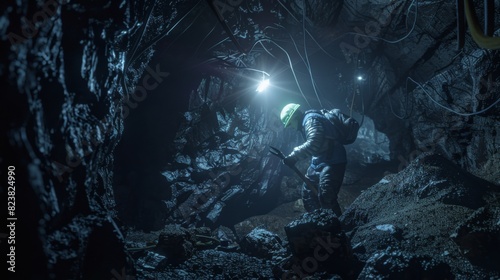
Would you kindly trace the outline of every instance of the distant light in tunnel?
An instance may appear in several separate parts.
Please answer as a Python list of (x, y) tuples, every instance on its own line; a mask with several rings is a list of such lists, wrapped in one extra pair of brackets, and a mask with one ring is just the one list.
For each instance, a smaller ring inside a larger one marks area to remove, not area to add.
[(270, 80), (269, 79), (265, 79), (261, 81), (258, 86), (256, 91), (260, 93), (264, 91), (270, 84)]
[(358, 81), (363, 81), (364, 79), (365, 78), (361, 75), (357, 76), (357, 78)]

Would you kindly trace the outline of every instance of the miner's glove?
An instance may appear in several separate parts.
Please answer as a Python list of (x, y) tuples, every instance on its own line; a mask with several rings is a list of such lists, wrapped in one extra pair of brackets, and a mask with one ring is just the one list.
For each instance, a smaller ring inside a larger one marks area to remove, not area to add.
[(292, 156), (288, 156), (286, 157), (282, 160), (284, 165), (290, 166), (294, 166), (297, 161), (298, 160), (294, 157)]

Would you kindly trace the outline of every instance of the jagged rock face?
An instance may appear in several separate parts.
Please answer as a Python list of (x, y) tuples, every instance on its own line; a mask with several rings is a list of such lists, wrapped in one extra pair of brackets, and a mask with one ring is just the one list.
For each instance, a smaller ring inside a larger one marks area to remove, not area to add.
[(20, 240), (18, 250), (17, 269), (28, 278), (86, 279), (111, 278), (122, 273), (132, 274), (133, 267), (124, 249), (123, 239), (117, 222), (112, 180), (114, 160), (113, 153), (123, 131), (123, 120), (141, 97), (136, 86), (144, 71), (149, 71), (150, 76), (158, 80), (163, 74), (145, 67), (152, 52), (151, 40), (142, 46), (139, 42), (150, 37), (141, 35), (145, 29), (139, 27), (147, 25), (149, 29), (148, 35), (155, 35), (167, 23), (159, 13), (155, 15), (157, 22), (142, 25), (147, 8), (152, 7), (142, 2), (113, 1), (77, 3), (66, 1), (19, 1), (2, 3), (0, 20), (1, 48), (0, 73), (8, 82), (4, 85), (8, 95), (2, 111), (2, 147), (1, 162), (15, 168), (17, 182), (16, 201), (20, 204), (15, 213), (20, 221), (18, 229)]
[(281, 169), (280, 159), (268, 153), (269, 145), (291, 149), (290, 144), (285, 145), (287, 139), (292, 139), (291, 143), (297, 143), (297, 136), (284, 132), (276, 111), (267, 110), (264, 106), (247, 106), (238, 101), (234, 107), (216, 103), (212, 100), (231, 99), (230, 88), (225, 84), (220, 88), (220, 80), (214, 78), (204, 82), (191, 98), (191, 105), (193, 109), (185, 114), (185, 118), (175, 140), (176, 155), (173, 161), (163, 173), (172, 188), (172, 199), (165, 202), (171, 214), (169, 219), (186, 225), (199, 224), (214, 225), (222, 223), (229, 225), (246, 217), (250, 213), (267, 212), (278, 204), (276, 198), (280, 191)]
[[(147, 229), (158, 229), (173, 221), (189, 225), (231, 226), (247, 217), (266, 213), (279, 204), (295, 200), (298, 194), (280, 189), (284, 171), (278, 159), (266, 153), (270, 144), (288, 152), (299, 140), (298, 136), (281, 128), (276, 107), (253, 103), (241, 93), (244, 82), (233, 72), (203, 68), (201, 74), (189, 76), (196, 91), (188, 87), (164, 93), (161, 98), (145, 97), (171, 74), (162, 67), (174, 61), (171, 71), (184, 61), (180, 51), (193, 54), (211, 44), (199, 59), (215, 58), (225, 60), (217, 66), (260, 67), (255, 65), (288, 63), (288, 57), (277, 46), (266, 41), (266, 48), (242, 57), (230, 39), (220, 43), (229, 34), (220, 28), (195, 47), (170, 51), (170, 45), (192, 25), (202, 27), (203, 37), (219, 26), (216, 16), (203, 5), (206, 1), (136, 1), (75, 3), (37, 0), (2, 2), (0, 6), (0, 74), (7, 82), (4, 89), (8, 96), (1, 111), (2, 147), (0, 163), (15, 167), (17, 232), (29, 233), (18, 246), (18, 270), (43, 278), (118, 278), (132, 273), (116, 217), (116, 202), (127, 223)], [(306, 1), (305, 25), (321, 44), (330, 48), (337, 57), (342, 50), (348, 54), (338, 62), (338, 68), (346, 68), (344, 75), (370, 69), (371, 80), (357, 91), (351, 80), (340, 87), (332, 103), (348, 97), (355, 110), (372, 117), (376, 129), (385, 133), (390, 141), (390, 159), (400, 161), (400, 170), (422, 151), (437, 150), (472, 173), (492, 182), (499, 182), (499, 106), (490, 108), (498, 99), (498, 53), (479, 50), (470, 39), (462, 53), (452, 52), (455, 36), (454, 3), (438, 2), (358, 1), (354, 4), (349, 2)], [(302, 1), (255, 1), (228, 8), (224, 18), (245, 50), (249, 50), (257, 40), (270, 36), (288, 49), (293, 62), (300, 61), (291, 38), (304, 38)], [(448, 206), (458, 204), (457, 213), (470, 214), (466, 222), (457, 222), (453, 240), (471, 262), (493, 269), (484, 256), (490, 254), (496, 258), (495, 251), (477, 249), (474, 244), (496, 249), (498, 231), (494, 221), (499, 217), (496, 209), (482, 208), (488, 200), (479, 198), (482, 194), (461, 185), (452, 191), (433, 181), (412, 197), (423, 201), (433, 199)], [(207, 275), (224, 271), (217, 262), (228, 259), (235, 270), (246, 256), (234, 253), (196, 252), (194, 263), (187, 263), (184, 269), (206, 268)], [(151, 131), (145, 144), (125, 146), (117, 163), (113, 154), (124, 130), (124, 118), (132, 135), (138, 134), (135, 126)], [(417, 262), (421, 265), (428, 259), (410, 256), (394, 257), (394, 252), (386, 251), (381, 258), (367, 259), (365, 274), (369, 274), (388, 258), (396, 258), (404, 265)], [(386, 240), (396, 243), (406, 236), (404, 226), (383, 223), (377, 235), (391, 234)], [(147, 67), (155, 52), (155, 44), (166, 38), (163, 48), (171, 60)], [(269, 263), (252, 258), (248, 275), (271, 275)], [(429, 82), (432, 91), (416, 88), (408, 98), (413, 86), (404, 87), (407, 75)], [(164, 106), (182, 95), (190, 99), (185, 108), (169, 111)], [(450, 108), (462, 112), (485, 112), (459, 118), (438, 107), (429, 97)], [(394, 43), (369, 40), (350, 31), (399, 41)], [(378, 20), (379, 29), (357, 11), (364, 11)], [(138, 105), (149, 118), (132, 120)], [(155, 132), (176, 129), (180, 123), (178, 133), (170, 138)], [(194, 276), (186, 271), (166, 273), (165, 277)], [(439, 263), (434, 266), (443, 275), (448, 275), (448, 268)], [(203, 23), (180, 19), (185, 15), (203, 19)], [(164, 259), (151, 253), (150, 257), (158, 265)], [(203, 257), (215, 258), (211, 264), (203, 266)], [(272, 62), (266, 61), (267, 52), (275, 53)], [(239, 278), (244, 274), (230, 272), (228, 276)], [(112, 181), (113, 172), (117, 172), (119, 180)], [(417, 20), (415, 29), (411, 28), (414, 15)], [(480, 207), (473, 216), (470, 208)], [(388, 156), (385, 149), (377, 155)], [(356, 47), (346, 49), (346, 42)], [(362, 144), (358, 149), (372, 149)], [(481, 227), (472, 226), (479, 219)], [(448, 264), (453, 274), (456, 266)], [(364, 158), (372, 155), (360, 151)], [(314, 53), (320, 52), (314, 42)], [(175, 116), (181, 109), (183, 116)]]
[[(275, 186), (281, 179), (282, 173), (276, 160), (266, 154), (267, 145), (274, 144), (287, 151), (297, 139), (279, 128), (276, 106), (260, 107), (241, 91), (248, 83), (240, 74), (227, 68), (273, 64), (267, 60), (267, 51), (274, 55), (274, 59), (301, 61), (295, 53), (297, 39), (303, 37), (302, 12), (302, 1), (283, 1), (278, 4), (252, 1), (246, 5), (224, 6), (223, 16), (242, 48), (247, 49), (264, 44), (267, 48), (257, 52), (255, 47), (245, 56), (238, 54), (234, 42), (214, 35), (212, 52), (205, 54), (219, 61), (217, 72), (204, 69), (197, 89), (190, 94), (189, 103), (181, 118), (175, 117), (180, 125), (176, 135), (156, 142), (159, 151), (143, 148), (147, 143), (126, 146), (120, 153), (138, 152), (138, 157), (123, 157), (131, 162), (119, 173), (121, 180), (118, 184), (119, 208), (127, 222), (145, 229), (160, 229), (165, 221), (195, 225), (224, 224), (229, 225), (252, 215), (263, 213), (277, 205), (268, 198), (281, 192)], [(398, 166), (397, 171), (402, 170), (420, 152), (436, 148), (475, 174), (494, 182), (498, 181), (497, 166), (497, 114), (493, 109), (483, 118), (475, 118), (474, 122), (461, 120), (459, 125), (443, 124), (443, 109), (429, 110), (427, 95), (417, 91), (405, 94), (416, 87), (410, 82), (407, 87), (405, 80), (410, 73), (422, 80), (432, 79), (436, 70), (445, 67), (458, 56), (451, 46), (454, 40), (455, 17), (441, 14), (455, 9), (454, 3), (409, 3), (370, 1), (323, 3), (309, 0), (305, 16), (306, 26), (319, 42), (328, 46), (334, 45), (333, 55), (337, 56), (344, 50), (344, 58), (336, 63), (345, 77), (327, 101), (341, 107), (340, 100), (346, 99), (357, 113), (366, 114), (373, 119), (375, 129), (385, 134), (389, 144), (379, 152), (368, 154), (363, 150), (372, 150), (374, 145), (366, 145), (360, 141), (352, 146), (358, 157), (380, 157), (376, 161), (393, 160)], [(172, 122), (165, 120), (180, 112), (165, 112), (165, 118), (142, 118), (131, 125), (135, 134), (144, 132), (133, 128), (147, 125), (152, 131), (161, 131)], [(464, 141), (464, 131), (471, 130), (478, 123), (495, 128), (483, 131), (468, 142)], [(492, 78), (491, 83), (496, 83), (494, 65), (497, 56), (492, 56), (481, 65)], [(365, 161), (347, 170), (346, 177), (350, 182), (362, 179), (354, 169), (364, 165)], [(364, 71), (367, 76), (365, 83), (355, 84), (350, 77), (358, 71)], [(281, 40), (280, 45), (289, 51), (286, 56), (276, 45), (262, 40), (265, 36)], [(464, 59), (474, 50), (472, 42), (463, 49)], [(439, 14), (438, 18), (428, 20), (416, 15)], [(360, 32), (386, 39), (377, 40), (355, 34)], [(492, 93), (480, 108), (491, 105), (494, 100)], [(467, 100), (463, 98), (456, 101), (459, 106), (465, 105)], [(444, 112), (445, 120), (457, 118)], [(153, 132), (145, 137), (159, 140)], [(200, 12), (202, 18), (209, 20), (210, 16)], [(436, 127), (443, 128), (436, 137)], [(211, 30), (203, 25), (204, 34)], [(158, 175), (161, 170), (167, 181)], [(466, 71), (462, 68), (449, 71)], [(187, 56), (179, 50), (180, 57)], [(343, 199), (347, 205), (352, 200)], [(160, 112), (160, 105), (153, 109)], [(175, 142), (169, 146), (166, 140)], [(166, 160), (156, 160), (161, 156)], [(166, 98), (158, 101), (168, 102)]]
[[(112, 275), (111, 270), (132, 269), (123, 248), (123, 240), (115, 220), (115, 205), (111, 183), (113, 159), (112, 153), (123, 131), (120, 101), (122, 97), (119, 89), (120, 63), (119, 53), (113, 43), (118, 33), (125, 29), (127, 9), (118, 2), (70, 4), (65, 1), (16, 1), (2, 4), (0, 74), (9, 81), (3, 85), (8, 94), (2, 110), (2, 129), (9, 141), (2, 140), (2, 152), (1, 156), (2, 165), (14, 165), (16, 176), (16, 197), (17, 207), (15, 213), (18, 219), (17, 273), (28, 278), (54, 278), (77, 279), (83, 277), (94, 278), (98, 275)], [(101, 251), (104, 245), (108, 249)]]
[(397, 278), (412, 274), (418, 270), (420, 274), (439, 278), (444, 277), (475, 279), (485, 279), (487, 275), (498, 278), (500, 271), (486, 259), (498, 260), (498, 223), (498, 212), (500, 208), (500, 189), (488, 182), (465, 172), (457, 166), (439, 155), (423, 154), (400, 173), (388, 176), (362, 193), (340, 218), (351, 240), (354, 254), (363, 264), (360, 279), (372, 277)]
[[(336, 29), (352, 31), (348, 37), (339, 37), (338, 47), (344, 51), (345, 60), (367, 76), (365, 83), (358, 86), (362, 97), (354, 102), (355, 108), (373, 118), (377, 129), (389, 136), (391, 158), (398, 162), (401, 170), (418, 155), (424, 152), (439, 152), (474, 174), (495, 183), (499, 183), (498, 167), (499, 158), (498, 145), (499, 115), (498, 106), (493, 106), (498, 99), (498, 85), (500, 81), (498, 62), (500, 58), (497, 51), (479, 49), (474, 40), (467, 40), (463, 48), (459, 50), (457, 39), (456, 2), (412, 2), (408, 6), (406, 2), (358, 1), (345, 4), (345, 12), (340, 14), (340, 25)], [(476, 10), (483, 11), (482, 3), (477, 2)], [(497, 16), (494, 26), (498, 28), (500, 20)], [(483, 21), (484, 13), (479, 12), (479, 21)], [(349, 11), (353, 10), (360, 11), (360, 15)], [(335, 38), (341, 35), (333, 34)], [(460, 114), (452, 113), (450, 109)], [(496, 1), (497, 8), (500, 1)]]
[[(491, 107), (498, 99), (498, 90), (500, 71), (499, 61), (500, 57), (498, 53), (491, 54), (485, 50), (479, 50), (463, 57), (459, 63), (430, 79), (424, 88), (418, 88), (414, 90), (413, 99), (416, 113), (411, 117), (412, 131), (418, 148), (412, 152), (409, 157), (414, 157), (423, 152), (433, 151), (441, 153), (475, 175), (497, 184), (500, 184), (500, 171), (496, 167), (500, 162), (500, 110), (498, 106)], [(449, 108), (447, 111), (443, 107)]]

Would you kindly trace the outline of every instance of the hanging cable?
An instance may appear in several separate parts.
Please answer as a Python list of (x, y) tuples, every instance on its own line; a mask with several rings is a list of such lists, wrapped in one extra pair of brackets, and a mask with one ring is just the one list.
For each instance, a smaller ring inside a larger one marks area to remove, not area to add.
[[(165, 32), (163, 32), (155, 37), (145, 45), (145, 46), (137, 55), (137, 56), (131, 58), (131, 60), (130, 64), (134, 62), (142, 53), (150, 47), (157, 43), (158, 41), (162, 39), (166, 36), (170, 34), (171, 31), (175, 29), (175, 27), (189, 15), (201, 2), (203, 0), (200, 0), (180, 19), (169, 29)], [(188, 27), (191, 26), (192, 22)]]
[(307, 98), (303, 92), (299, 82), (296, 75), (291, 58), (289, 54), (285, 49), (275, 42), (273, 40), (265, 38), (264, 38), (257, 40), (247, 53), (249, 53), (252, 51), (256, 44), (260, 43), (262, 46), (261, 42), (265, 41), (273, 44), (284, 52), (287, 57), (289, 64), (290, 69), (295, 80), (298, 88), (301, 94), (306, 102), (310, 108), (312, 108)]
[[(402, 120), (408, 119), (413, 113), (414, 107), (414, 102), (411, 102), (410, 96), (408, 96), (407, 97), (404, 105), (400, 105), (404, 108), (403, 110), (407, 112), (408, 112), (408, 109), (407, 109), (411, 104), (411, 107), (409, 111), (409, 113), (405, 113), (403, 116), (398, 115), (394, 110), (390, 97), (388, 95), (388, 100), (391, 111), (393, 115)], [(405, 88), (405, 90), (407, 94), (408, 95), (408, 79), (406, 79)]]
[[(123, 72), (123, 86), (126, 96), (129, 92), (126, 80), (127, 75), (126, 72), (130, 66), (135, 60), (141, 56), (144, 51), (151, 47), (161, 39), (168, 35), (184, 18), (194, 10), (194, 8), (198, 6), (201, 0), (199, 0), (196, 5), (192, 7), (189, 11), (166, 32), (160, 34), (152, 40), (145, 45), (137, 55), (135, 55), (140, 42), (144, 34), (150, 19), (156, 0), (155, 2), (148, 12), (148, 17), (143, 29), (139, 38), (135, 43), (132, 52), (129, 60), (125, 61)], [(192, 24), (192, 23), (180, 34), (182, 35)]]
[[(308, 30), (306, 28), (306, 32), (321, 51), (325, 53), (326, 55), (335, 60), (339, 60), (339, 58), (336, 58), (324, 49), (320, 44)], [(275, 23), (275, 25), (287, 32), (289, 35), (290, 37), (291, 35), (289, 31), (283, 26)], [(275, 29), (279, 29), (275, 27), (267, 26), (269, 27), (264, 28), (264, 30), (270, 28)], [(279, 41), (277, 40), (275, 39), (275, 41)]]
[(136, 51), (148, 25), (151, 17), (152, 12), (156, 4), (156, 0), (148, 11), (147, 14), (146, 22), (142, 27), (142, 29), (140, 35), (136, 41), (135, 41), (133, 46), (132, 48), (132, 52), (128, 59), (125, 60), (122, 74), (122, 78), (123, 88), (125, 92), (125, 95), (128, 95), (128, 87), (126, 81), (127, 75), (126, 73), (128, 68), (131, 63), (132, 56), (133, 58), (134, 56)]
[(202, 40), (198, 46), (193, 54), (193, 56), (197, 53), (199, 49), (203, 44), (205, 41), (211, 34), (215, 29), (217, 25), (217, 24), (216, 22), (212, 28)]
[(207, 48), (207, 52), (221, 44), (230, 39), (228, 38), (230, 37), (227, 37), (225, 38), (219, 42), (215, 44), (211, 47), (208, 49)]
[[(362, 112), (362, 118), (360, 124), (360, 128), (363, 125), (365, 117), (365, 109), (364, 98), (364, 94), (361, 90), (361, 96)], [(371, 75), (368, 75), (369, 83), (369, 87), (367, 88), (371, 89)]]
[(387, 95), (388, 101), (392, 114), (396, 117), (401, 120), (406, 120), (404, 119), (410, 118), (408, 117), (412, 115), (410, 114), (406, 114), (402, 116), (398, 115), (394, 110), (391, 99), (389, 95)]
[[(292, 42), (294, 46), (297, 53), (301, 59), (304, 63), (307, 68), (307, 64), (306, 61), (299, 50), (297, 44), (289, 32), (285, 29), (284, 29), (289, 35)], [(282, 70), (274, 71), (273, 76), (277, 76), (279, 75), (288, 69), (289, 65), (288, 63), (284, 63), (286, 66), (287, 67)], [(272, 55), (262, 43), (263, 42), (259, 42), (259, 43), (264, 49), (268, 54), (275, 58), (277, 58), (273, 55)], [(272, 40), (271, 38), (264, 38), (267, 39)], [(274, 40), (273, 39), (274, 43), (276, 43), (276, 40)], [(297, 71), (295, 71), (301, 73), (303, 72)], [(305, 73), (303, 74), (307, 74), (309, 73)], [(288, 43), (288, 42), (289, 41), (285, 42)], [(280, 27), (283, 28), (285, 27)]]
[(380, 37), (368, 35), (360, 33), (353, 32), (349, 32), (346, 34), (351, 34), (369, 38), (376, 40), (380, 40), (389, 43), (394, 44), (402, 41), (411, 35), (415, 28), (418, 16), (418, 0), (413, 0), (408, 9), (407, 14), (409, 13), (410, 9), (414, 4), (415, 8), (415, 16), (413, 24), (411, 29), (406, 35), (399, 39), (395, 40), (388, 40)]
[[(317, 41), (311, 33), (307, 30), (306, 29), (307, 34), (311, 37), (313, 41), (320, 49), (322, 51), (327, 55), (333, 59), (334, 59), (338, 60), (339, 59), (334, 57), (324, 49)], [(278, 2), (288, 13), (296, 22), (300, 23), (300, 20), (296, 18), (286, 6), (279, 0), (278, 1)], [(280, 26), (283, 28), (285, 27)]]
[(371, 38), (371, 39), (384, 41), (384, 42), (393, 44), (398, 43), (402, 41), (412, 34), (415, 28), (418, 16), (418, 0), (413, 0), (408, 9), (408, 10), (407, 14), (412, 6), (415, 6), (415, 16), (413, 24), (411, 29), (406, 35), (399, 39), (395, 40), (391, 40), (385, 39), (381, 37), (368, 35), (360, 33), (352, 32), (347, 32), (333, 39), (332, 42), (337, 40), (347, 35), (357, 35), (363, 37)]
[(316, 88), (311, 68), (307, 52), (306, 39), (305, 16), (306, 18), (306, 0), (302, 0), (303, 6), (303, 18), (302, 22), (303, 26), (303, 37), (304, 49), (304, 53), (306, 61), (306, 67), (308, 70), (313, 88), (313, 89), (321, 107), (323, 109), (323, 105)]
[(441, 104), (434, 99), (425, 89), (422, 85), (414, 80), (410, 77), (406, 78), (408, 79), (414, 83), (423, 90), (426, 95), (437, 105), (442, 108), (446, 110), (461, 116), (471, 116), (480, 114), (486, 112), (500, 102), (500, 98), (499, 98), (492, 104), (486, 108), (480, 111), (476, 112), (468, 113), (464, 113), (458, 112), (452, 109)]
[[(297, 53), (303, 62), (306, 68), (307, 68), (307, 63), (306, 61), (299, 50), (299, 49), (293, 37), (287, 29), (286, 31), (286, 28), (280, 25), (279, 25), (289, 36), (294, 46)], [(279, 74), (283, 71), (278, 71), (274, 74), (277, 75)]]
[(217, 6), (218, 4), (213, 1), (207, 0), (207, 3), (212, 10), (216, 16), (219, 22), (230, 39), (236, 47), (240, 53), (246, 53), (238, 42), (236, 38), (232, 32), (222, 14), (224, 12), (221, 12)]
[(286, 55), (288, 59), (291, 71), (293, 75), (299, 90), (304, 99), (310, 108), (312, 108), (307, 98), (303, 92), (299, 82), (295, 73), (291, 59), (287, 51), (272, 40), (267, 40), (270, 42), (274, 44), (283, 51)]
[[(337, 37), (332, 40), (332, 42), (340, 39), (348, 35), (356, 35), (369, 38), (376, 40), (380, 40), (388, 43), (392, 43), (392, 44), (400, 42), (410, 36), (411, 34), (414, 30), (418, 16), (418, 0), (413, 0), (411, 4), (409, 6), (407, 12), (408, 15), (412, 6), (415, 6), (415, 16), (413, 24), (411, 29), (406, 35), (399, 39), (395, 40), (390, 40), (375, 36), (368, 35), (360, 33), (352, 32), (348, 32), (344, 33)], [(278, 0), (278, 3), (291, 15), (294, 20), (300, 23), (300, 22), (283, 3), (282, 4), (280, 0)], [(322, 50), (328, 55), (333, 58), (333, 56), (332, 56), (327, 52), (318, 44), (319, 45), (321, 50)], [(316, 42), (311, 34), (310, 36), (314, 39), (312, 40)]]
[(266, 52), (272, 57), (276, 59), (278, 58), (276, 57), (264, 46), (262, 42), (259, 42), (259, 43)]
[(359, 87), (357, 88), (356, 89), (353, 94), (352, 102), (351, 103), (349, 117), (352, 117), (352, 113), (354, 104), (354, 100), (355, 100), (356, 93), (359, 93)]
[[(156, 1), (155, 1), (148, 11), (147, 16), (146, 22), (142, 28), (141, 33), (139, 37), (135, 42), (133, 47), (132, 48), (132, 52), (130, 56), (130, 58), (131, 60), (134, 56), (140, 42), (141, 41), (147, 27), (149, 23), (151, 16), (153, 10), (156, 4)], [(125, 64), (125, 68), (123, 69), (127, 69), (130, 64), (130, 60), (127, 60)]]
[(335, 60), (339, 60), (340, 59), (336, 58), (325, 50), (308, 30), (306, 28), (306, 33), (310, 36), (314, 43), (318, 46), (321, 51), (331, 58)]
[(169, 48), (175, 42), (190, 28), (201, 15), (203, 13), (199, 12), (201, 13), (198, 13), (187, 27), (178, 35), (173, 39), (165, 49), (165, 50)]

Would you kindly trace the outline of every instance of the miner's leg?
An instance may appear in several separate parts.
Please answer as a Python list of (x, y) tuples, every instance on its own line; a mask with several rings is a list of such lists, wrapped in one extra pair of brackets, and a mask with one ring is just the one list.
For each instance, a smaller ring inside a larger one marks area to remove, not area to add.
[(345, 172), (345, 164), (333, 164), (323, 168), (319, 176), (319, 201), (321, 208), (332, 209), (337, 216), (340, 216), (342, 213), (340, 206), (338, 203), (338, 194), (343, 181), (344, 176)]

